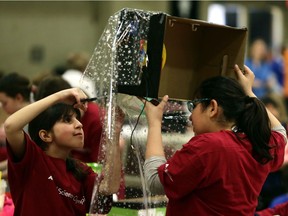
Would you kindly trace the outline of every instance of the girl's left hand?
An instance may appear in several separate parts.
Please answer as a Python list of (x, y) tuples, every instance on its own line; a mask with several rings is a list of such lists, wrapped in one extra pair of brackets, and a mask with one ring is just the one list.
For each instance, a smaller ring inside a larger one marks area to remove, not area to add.
[(149, 127), (150, 126), (153, 126), (154, 123), (158, 124), (160, 123), (161, 125), (162, 121), (163, 115), (164, 110), (169, 98), (168, 95), (165, 95), (162, 99), (160, 103), (156, 106), (151, 103), (152, 102), (144, 101), (145, 104), (146, 102), (145, 109), (147, 118)]

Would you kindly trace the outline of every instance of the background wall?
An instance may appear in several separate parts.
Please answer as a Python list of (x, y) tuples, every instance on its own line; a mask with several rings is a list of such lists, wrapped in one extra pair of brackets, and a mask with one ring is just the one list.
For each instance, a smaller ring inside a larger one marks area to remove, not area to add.
[(69, 52), (78, 51), (85, 51), (92, 54), (99, 38), (100, 37), (109, 17), (124, 7), (139, 8), (147, 10), (156, 10), (167, 11), (167, 2), (162, 1), (160, 2), (117, 2), (109, 1), (105, 2), (97, 1), (93, 2), (89, 1), (65, 1), (61, 2), (53, 1), (37, 2), (33, 1), (27, 2), (0, 2), (0, 70), (7, 72), (16, 71), (31, 77), (64, 63), (65, 59)]
[[(8, 73), (14, 71), (24, 74), (32, 78), (45, 71), (64, 63), (68, 53), (75, 51), (85, 51), (92, 54), (97, 42), (100, 37), (109, 17), (119, 10), (125, 7), (156, 11), (162, 11), (171, 14), (171, 2), (165, 1), (42, 1), (0, 1), (0, 70)], [(284, 20), (288, 21), (288, 11), (284, 1), (277, 2), (273, 1), (264, 2), (238, 1), (233, 1), (233, 4), (239, 3), (247, 8), (258, 7), (262, 7), (271, 8), (274, 4), (283, 12)], [(198, 5), (199, 19), (207, 20), (208, 6), (215, 1), (201, 1)], [(288, 29), (281, 24), (280, 27), (283, 31), (284, 42), (287, 43)], [(216, 3), (231, 4), (232, 1), (218, 1)]]

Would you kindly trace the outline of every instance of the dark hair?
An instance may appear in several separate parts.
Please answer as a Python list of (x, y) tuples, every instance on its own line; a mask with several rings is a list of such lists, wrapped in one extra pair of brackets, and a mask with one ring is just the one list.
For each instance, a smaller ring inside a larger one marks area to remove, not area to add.
[[(44, 151), (46, 150), (48, 146), (39, 136), (39, 131), (42, 130), (51, 131), (56, 122), (66, 118), (67, 116), (71, 116), (71, 114), (76, 114), (78, 119), (80, 119), (80, 111), (77, 109), (73, 108), (73, 106), (62, 103), (58, 103), (50, 107), (44, 111), (36, 117), (29, 123), (28, 130), (30, 136), (33, 141)], [(80, 181), (86, 177), (87, 173), (82, 169), (81, 162), (72, 158), (68, 157), (66, 161), (67, 170), (71, 171), (76, 178)]]
[(71, 85), (65, 80), (62, 77), (58, 76), (54, 75), (56, 76), (51, 76), (47, 77), (40, 82), (34, 97), (36, 101), (48, 96), (52, 94), (61, 90), (67, 89), (71, 88)]
[[(252, 144), (253, 154), (254, 157), (259, 163), (264, 164), (273, 159), (269, 151), (272, 147), (269, 146), (269, 142), (271, 134), (271, 124), (264, 104), (256, 98), (247, 96), (237, 80), (228, 77), (216, 76), (218, 77), (213, 77), (206, 80), (199, 86), (195, 93), (195, 98), (208, 98), (215, 99), (222, 108), (224, 117), (228, 121), (234, 121), (239, 130), (245, 133)], [(204, 101), (202, 106), (206, 107), (209, 105), (210, 101)]]
[(31, 83), (30, 85), (30, 80), (24, 76), (17, 74), (19, 73), (14, 72), (13, 73), (7, 74), (3, 76), (0, 80), (0, 92), (4, 92), (8, 96), (14, 98), (15, 98), (17, 94), (21, 94), (23, 97), (25, 101), (30, 101), (30, 95), (32, 87)]

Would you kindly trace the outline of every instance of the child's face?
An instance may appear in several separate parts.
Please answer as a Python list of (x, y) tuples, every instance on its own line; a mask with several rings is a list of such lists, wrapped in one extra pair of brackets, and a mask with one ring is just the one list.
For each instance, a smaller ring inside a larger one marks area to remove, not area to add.
[(202, 110), (202, 105), (200, 102), (193, 110), (189, 118), (192, 123), (193, 130), (195, 135), (200, 134), (208, 131), (207, 130), (206, 124), (209, 123), (207, 115), (205, 114), (206, 112)]
[(0, 101), (3, 109), (6, 113), (10, 115), (11, 114), (12, 114), (18, 110), (19, 108), (19, 103), (21, 103), (21, 102), (17, 97), (15, 98), (10, 97), (5, 94), (6, 93), (0, 92)]
[(81, 122), (77, 119), (76, 114), (72, 114), (70, 115), (65, 117), (59, 121), (55, 123), (52, 130), (53, 136), (53, 140), (57, 147), (68, 149), (70, 150), (78, 148), (83, 148), (84, 142), (84, 137), (83, 126)]

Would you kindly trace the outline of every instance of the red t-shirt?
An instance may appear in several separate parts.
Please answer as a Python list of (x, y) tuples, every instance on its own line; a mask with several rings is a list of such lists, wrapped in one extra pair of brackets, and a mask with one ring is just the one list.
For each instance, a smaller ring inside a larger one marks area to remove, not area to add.
[[(10, 189), (13, 201), (15, 205), (15, 216), (39, 216), (57, 216), (70, 215), (85, 216), (89, 209), (96, 175), (91, 168), (83, 164), (83, 168), (87, 170), (89, 174), (83, 182), (79, 182), (72, 174), (66, 170), (66, 163), (64, 160), (51, 157), (47, 155), (32, 141), (28, 135), (26, 135), (26, 151), (23, 159), (19, 162), (15, 162), (7, 141), (8, 159), (8, 177)], [(110, 196), (107, 201), (111, 202)], [(106, 205), (112, 205), (110, 203)]]
[(92, 102), (90, 102), (86, 111), (81, 119), (81, 122), (83, 126), (84, 136), (84, 145), (83, 149), (75, 150), (71, 151), (73, 158), (76, 158), (84, 162), (89, 163), (94, 162), (98, 162), (98, 156), (101, 137), (102, 131), (102, 124), (100, 120), (100, 110), (97, 104)]
[(257, 162), (252, 156), (252, 147), (249, 141), (246, 139), (240, 141), (232, 131), (221, 131), (214, 133), (207, 133), (195, 136), (180, 150), (176, 152), (172, 158), (158, 168), (158, 173), (166, 194), (169, 199), (166, 215), (171, 216), (179, 215), (212, 216), (253, 216), (257, 203), (257, 199), (263, 184), (269, 172), (277, 170), (283, 164), (285, 140), (282, 134), (273, 131), (270, 144), (278, 146), (270, 151), (275, 159), (264, 165)]
[(0, 143), (0, 161), (3, 161), (7, 159), (7, 152), (6, 145), (2, 144), (2, 146)]

